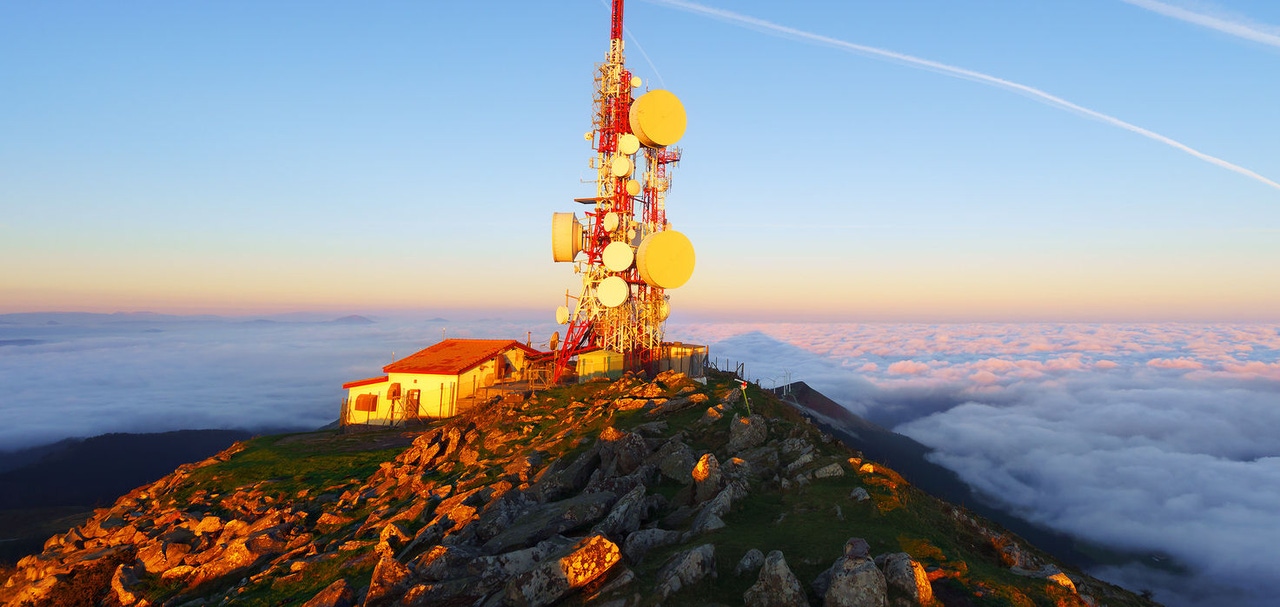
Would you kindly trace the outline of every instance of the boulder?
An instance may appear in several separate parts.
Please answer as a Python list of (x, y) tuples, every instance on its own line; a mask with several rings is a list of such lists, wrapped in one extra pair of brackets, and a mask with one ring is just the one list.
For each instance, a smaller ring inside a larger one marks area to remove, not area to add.
[(456, 545), (447, 546), (437, 545), (426, 550), (412, 561), (412, 568), (418, 578), (430, 581), (439, 581), (463, 577), (467, 575), (470, 567), (475, 560), (482, 556), (475, 548)]
[(699, 546), (673, 555), (658, 571), (656, 591), (662, 601), (682, 589), (696, 585), (707, 577), (716, 577), (715, 560), (715, 547), (712, 543)]
[(675, 544), (680, 541), (682, 534), (677, 531), (654, 528), (652, 529), (642, 529), (629, 534), (623, 544), (622, 550), (628, 561), (634, 565), (640, 563), (646, 554), (652, 549)]
[(765, 557), (756, 583), (743, 594), (744, 604), (748, 607), (808, 607), (807, 596), (799, 581), (787, 565), (781, 551), (773, 550)]
[(533, 491), (538, 501), (545, 502), (561, 499), (580, 491), (589, 481), (601, 462), (600, 451), (598, 445), (580, 455), (571, 462), (565, 462), (564, 458), (558, 459), (538, 475)]
[(122, 606), (130, 606), (138, 604), (141, 598), (133, 592), (139, 582), (136, 568), (122, 564), (116, 568), (110, 582), (110, 588), (116, 599)]
[(806, 452), (798, 456), (798, 457), (786, 466), (785, 471), (788, 475), (793, 474), (814, 460), (814, 456), (812, 452)]
[(617, 496), (610, 492), (580, 494), (565, 500), (545, 504), (533, 509), (516, 520), (508, 527), (483, 544), (483, 550), (491, 555), (506, 552), (516, 547), (527, 546), (556, 535), (591, 525), (605, 516), (617, 500)]
[(861, 487), (855, 487), (851, 492), (849, 497), (854, 500), (858, 502), (868, 501), (871, 498), (865, 488)]
[(870, 547), (868, 543), (864, 538), (853, 537), (846, 541), (844, 548), (844, 556), (847, 558), (870, 558)]
[(345, 579), (340, 578), (322, 590), (301, 607), (354, 607), (356, 596), (354, 591)]
[(497, 555), (471, 558), (465, 561), (466, 573), (484, 579), (500, 579), (504, 581), (514, 576), (519, 575), (531, 570), (550, 555), (561, 553), (574, 542), (560, 535), (538, 543), (533, 547)]
[(702, 418), (700, 418), (699, 423), (706, 425), (713, 423), (723, 418), (723, 405), (717, 405), (706, 409)]
[(730, 439), (726, 448), (729, 453), (733, 454), (762, 445), (767, 438), (767, 427), (765, 418), (759, 415), (752, 415), (745, 418), (735, 414), (730, 426)]
[(815, 478), (831, 478), (844, 476), (845, 472), (842, 466), (837, 462), (819, 468), (812, 473)]
[(549, 558), (537, 567), (512, 579), (505, 588), (504, 597), (507, 604), (519, 607), (541, 607), (559, 602), (576, 589), (601, 577), (620, 560), (620, 551), (616, 545), (601, 535), (591, 535), (574, 544), (560, 558)]
[(895, 600), (895, 604), (901, 604), (908, 607), (915, 607), (932, 604), (933, 600), (932, 587), (923, 566), (914, 560), (905, 551), (878, 556), (875, 560), (876, 564), (882, 570), (889, 590), (905, 600)]
[(634, 471), (643, 463), (650, 453), (649, 446), (642, 436), (634, 432), (621, 433), (611, 427), (601, 434), (600, 442), (601, 469), (606, 476), (615, 476), (628, 475)]
[(642, 484), (636, 487), (619, 499), (607, 516), (592, 528), (592, 532), (602, 534), (611, 538), (621, 540), (639, 528), (642, 522), (647, 516), (647, 505), (651, 502), (645, 501), (646, 487)]
[(764, 556), (759, 549), (752, 548), (744, 555), (735, 568), (734, 575), (739, 576), (744, 573), (753, 572), (759, 569), (764, 562)]
[(705, 503), (695, 517), (690, 529), (689, 537), (722, 528), (726, 525), (721, 518), (730, 511), (733, 503), (747, 496), (747, 490), (745, 485), (737, 480), (726, 486), (713, 498)]
[(660, 447), (652, 457), (662, 475), (672, 480), (682, 483), (687, 484), (692, 482), (691, 473), (698, 460), (690, 448), (684, 443), (678, 439), (672, 439)]
[(719, 463), (714, 454), (707, 453), (702, 455), (693, 468), (691, 475), (695, 485), (694, 498), (695, 503), (700, 503), (714, 497), (722, 488), (723, 479), (720, 469)]
[(366, 607), (371, 607), (390, 604), (408, 584), (410, 576), (410, 570), (392, 557), (384, 554), (375, 566), (367, 595), (363, 604)]
[(842, 557), (833, 567), (831, 571), (829, 586), (823, 598), (823, 607), (887, 607), (888, 603), (886, 582), (883, 574), (871, 559)]

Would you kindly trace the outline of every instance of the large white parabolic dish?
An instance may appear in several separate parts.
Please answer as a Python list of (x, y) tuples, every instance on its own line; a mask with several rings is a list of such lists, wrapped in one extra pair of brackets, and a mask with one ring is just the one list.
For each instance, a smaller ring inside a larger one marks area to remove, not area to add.
[(602, 263), (610, 272), (623, 272), (630, 268), (634, 260), (634, 252), (631, 246), (625, 242), (612, 242), (603, 249), (602, 256)]
[(571, 262), (581, 249), (582, 237), (582, 226), (573, 213), (554, 213), (552, 223), (552, 238), (553, 258), (555, 262)]
[(630, 287), (620, 276), (609, 276), (596, 285), (596, 297), (600, 304), (608, 308), (615, 308), (625, 303), (630, 294)]
[(686, 283), (691, 276), (695, 265), (695, 254), (692, 244), (686, 236), (676, 230), (666, 230), (648, 235), (641, 242), (636, 253), (636, 266), (641, 278), (649, 285), (665, 289), (675, 289)]

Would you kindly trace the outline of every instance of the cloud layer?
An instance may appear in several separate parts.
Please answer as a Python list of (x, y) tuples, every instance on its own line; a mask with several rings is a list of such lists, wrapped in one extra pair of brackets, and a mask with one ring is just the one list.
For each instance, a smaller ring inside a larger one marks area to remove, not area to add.
[(528, 330), (545, 337), (552, 329), (549, 325), (510, 321), (384, 319), (369, 325), (316, 322), (258, 322), (222, 319), (157, 318), (105, 315), (0, 315), (0, 417), (0, 450), (12, 450), (67, 438), (119, 431), (138, 432), (194, 428), (313, 429), (337, 419), (344, 382), (379, 374), (383, 365), (439, 341), (445, 328), (449, 337), (525, 337)]
[[(1148, 565), (1101, 568), (1096, 573), (1134, 588), (1151, 588), (1168, 605), (1265, 605), (1280, 589), (1272, 556), (1280, 542), (1280, 386), (1280, 325), (1089, 325), (717, 324), (675, 327), (682, 339), (712, 343), (711, 357), (744, 362), (748, 373), (767, 386), (790, 378), (804, 380), (873, 421), (890, 426), (936, 449), (936, 461), (956, 471), (975, 488), (1024, 517), (1116, 549), (1151, 555)], [(1187, 568), (1180, 573), (1160, 565), (1171, 561)]]

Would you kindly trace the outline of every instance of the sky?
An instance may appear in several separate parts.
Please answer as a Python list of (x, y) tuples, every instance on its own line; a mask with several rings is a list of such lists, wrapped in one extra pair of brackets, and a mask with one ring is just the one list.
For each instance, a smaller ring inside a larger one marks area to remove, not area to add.
[[(1280, 5), (1261, 1), (1089, 0), (1078, 2), (797, 2), (657, 0), (626, 5), (628, 66), (650, 86), (679, 94), (690, 118), (668, 203), (669, 218), (698, 248), (698, 268), (688, 285), (672, 293), (675, 318), (877, 321), (1280, 321), (1280, 119)], [(1, 3), (0, 23), (0, 313), (60, 310), (241, 314), (485, 307), (551, 312), (576, 285), (570, 266), (550, 262), (550, 213), (584, 210), (570, 199), (593, 193), (587, 169), (593, 69), (607, 50), (608, 8), (602, 1), (566, 3), (378, 3)]]

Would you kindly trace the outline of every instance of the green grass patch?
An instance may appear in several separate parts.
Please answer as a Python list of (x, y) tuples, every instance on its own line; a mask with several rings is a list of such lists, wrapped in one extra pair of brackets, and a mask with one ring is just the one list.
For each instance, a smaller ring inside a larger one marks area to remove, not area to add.
[(263, 488), (266, 493), (280, 497), (291, 496), (302, 490), (309, 490), (314, 493), (335, 485), (368, 478), (384, 462), (392, 460), (410, 444), (410, 439), (392, 440), (387, 436), (370, 436), (376, 433), (341, 435), (329, 432), (256, 437), (247, 442), (244, 450), (236, 454), (228, 461), (194, 470), (178, 491), (170, 494), (180, 504), (198, 489), (224, 494), (262, 482), (270, 482)]

